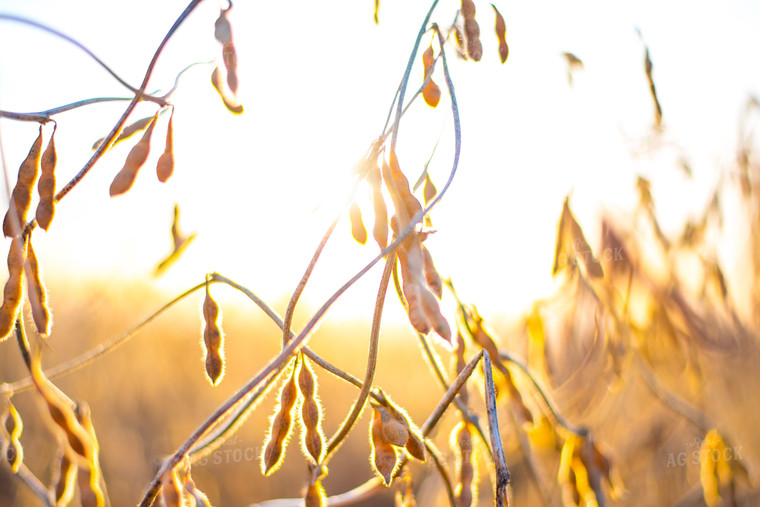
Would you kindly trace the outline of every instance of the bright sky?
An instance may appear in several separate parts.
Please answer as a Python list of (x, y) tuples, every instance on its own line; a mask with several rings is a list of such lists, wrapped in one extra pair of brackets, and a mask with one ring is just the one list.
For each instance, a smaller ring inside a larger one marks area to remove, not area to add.
[[(675, 233), (684, 217), (703, 206), (712, 185), (733, 160), (739, 114), (749, 93), (760, 94), (760, 73), (755, 52), (760, 45), (760, 4), (751, 0), (716, 3), (677, 1), (494, 2), (506, 19), (510, 56), (505, 66), (498, 62), (491, 5), (476, 1), (485, 57), (480, 63), (458, 61), (452, 47), (446, 48), (461, 112), (463, 136), (460, 168), (450, 191), (431, 216), (438, 231), (427, 243), (443, 276), (452, 276), (462, 295), (488, 316), (516, 314), (552, 290), (551, 270), (556, 228), (566, 194), (592, 246), (598, 243), (598, 215), (603, 209), (622, 212), (635, 206), (635, 174), (652, 178), (654, 196), (666, 229)], [(199, 66), (187, 73), (173, 97), (176, 172), (168, 184), (157, 183), (153, 170), (163, 147), (164, 122), (154, 131), (153, 152), (129, 194), (111, 199), (107, 189), (134, 141), (115, 147), (60, 205), (50, 232), (34, 234), (36, 250), (47, 271), (81, 272), (107, 280), (147, 276), (170, 248), (171, 212), (176, 201), (182, 210), (182, 227), (199, 234), (182, 259), (155, 283), (172, 295), (203, 279), (203, 273), (215, 270), (242, 283), (273, 303), (293, 290), (329, 221), (354, 166), (380, 131), (429, 2), (381, 0), (379, 26), (373, 25), (371, 0), (320, 2), (237, 2), (230, 16), (238, 53), (243, 115), (236, 118), (225, 110), (209, 83), (211, 67)], [(133, 85), (138, 85), (157, 45), (186, 2), (136, 0), (118, 10), (98, 1), (0, 0), (0, 11), (29, 17), (77, 38)], [(74, 46), (29, 27), (0, 20), (0, 109), (32, 112), (95, 96), (127, 96), (121, 86)], [(454, 144), (450, 108), (440, 67), (434, 76), (445, 95), (436, 111), (418, 101), (401, 124), (398, 151), (401, 165), (412, 181), (418, 176), (440, 134), (441, 142), (429, 170), (439, 189), (450, 171)], [(110, 131), (126, 103), (93, 106), (57, 116), (58, 185), (75, 174), (89, 157), (92, 142)], [(221, 3), (209, 0), (193, 13), (166, 48), (148, 88), (167, 90), (182, 67), (219, 55), (212, 28)], [(326, 250), (304, 299), (314, 308), (377, 253), (375, 246), (354, 244), (345, 219)], [(646, 153), (654, 111), (643, 70), (644, 48), (633, 27), (638, 27), (650, 49), (669, 148)], [(3, 120), (0, 125), (5, 160), (12, 179), (36, 135), (36, 125)], [(370, 315), (379, 274), (377, 269), (336, 309), (337, 316)], [(569, 87), (563, 51), (575, 53), (586, 65)], [(448, 27), (460, 2), (442, 0), (433, 18)], [(682, 152), (691, 162), (695, 178), (686, 180), (675, 162)], [(410, 96), (423, 79), (419, 61), (409, 87)], [(135, 120), (154, 112), (148, 104), (132, 114)], [(371, 212), (364, 199), (366, 224), (371, 225)]]

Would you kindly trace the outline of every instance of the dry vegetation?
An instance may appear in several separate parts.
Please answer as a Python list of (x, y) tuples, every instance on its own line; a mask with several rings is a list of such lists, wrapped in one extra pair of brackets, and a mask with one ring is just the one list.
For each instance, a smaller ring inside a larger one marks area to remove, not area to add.
[[(114, 198), (129, 191), (160, 135), (157, 179), (168, 183), (174, 171), (172, 124), (172, 90), (162, 96), (146, 94), (154, 58), (139, 88), (123, 83), (134, 94), (118, 124), (94, 146), (91, 161), (66, 185), (55, 184), (55, 116), (86, 102), (39, 113), (0, 112), (5, 119), (38, 122), (41, 130), (13, 183), (3, 230), (9, 240), (8, 273), (0, 315), (2, 344), (0, 505), (304, 505), (541, 505), (756, 505), (760, 442), (754, 423), (760, 415), (760, 230), (760, 167), (752, 134), (760, 108), (755, 99), (747, 103), (734, 177), (720, 182), (702, 216), (688, 224), (679, 238), (662, 234), (648, 180), (638, 180), (639, 206), (631, 216), (604, 217), (601, 239), (586, 238), (567, 198), (559, 218), (554, 274), (563, 284), (553, 297), (534, 302), (532, 311), (516, 322), (487, 322), (474, 301), (459, 299), (455, 280), (441, 278), (424, 240), (433, 233), (431, 211), (455, 179), (461, 143), (458, 106), (447, 57), (508, 62), (506, 21), (494, 6), (498, 55), (484, 54), (478, 17), (488, 6), (464, 0), (450, 29), (442, 29), (425, 18), (382, 134), (370, 144), (345, 207), (355, 240), (377, 250), (377, 257), (319, 309), (305, 309), (298, 301), (339, 218), (326, 232), (291, 299), (268, 305), (248, 288), (218, 273), (200, 274), (195, 285), (169, 302), (149, 282), (113, 287), (61, 276), (44, 281), (67, 296), (47, 298), (33, 247), (38, 228), (55, 228), (55, 204), (71, 192), (114, 144), (138, 137), (109, 190)], [(455, 134), (450, 176), (436, 187), (430, 174), (405, 168), (394, 152), (405, 106), (421, 95), (428, 107), (450, 107)], [(722, 230), (724, 201), (739, 203), (748, 216), (751, 266), (743, 283), (728, 284), (716, 255), (715, 236)], [(210, 79), (225, 106), (236, 115), (244, 111), (237, 98), (236, 52), (227, 10), (208, 23), (219, 43), (220, 61)], [(329, 320), (332, 302), (375, 265), (383, 269), (372, 319), (349, 324)], [(653, 100), (653, 139), (665, 131), (648, 47), (642, 46), (642, 68)], [(400, 302), (409, 318), (407, 327), (380, 325), (385, 305)], [(167, 270), (193, 239), (180, 234), (175, 207), (174, 250), (157, 271)], [(138, 102), (155, 103), (155, 115), (135, 121), (129, 116)], [(372, 196), (372, 210), (363, 210), (353, 198), (360, 189)], [(165, 43), (200, 2), (193, 0), (165, 37)], [(582, 67), (581, 59), (566, 52), (570, 70)], [(422, 64), (424, 76), (411, 76), (414, 64)], [(59, 317), (51, 330), (50, 306)], [(282, 319), (271, 308), (284, 308)]]

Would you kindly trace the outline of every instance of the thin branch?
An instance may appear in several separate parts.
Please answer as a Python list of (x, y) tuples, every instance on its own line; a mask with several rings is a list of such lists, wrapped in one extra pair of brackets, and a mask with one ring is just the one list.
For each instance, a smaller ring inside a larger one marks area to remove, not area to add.
[(377, 362), (377, 355), (379, 344), (380, 326), (384, 304), (391, 273), (396, 262), (396, 254), (390, 254), (386, 262), (378, 291), (373, 317), (365, 378), (359, 394), (349, 414), (342, 423), (340, 428), (330, 440), (322, 464), (327, 463), (349, 433), (353, 427), (364, 408), (371, 389)]
[(424, 443), (427, 451), (433, 461), (436, 468), (443, 481), (451, 507), (457, 507), (457, 504), (453, 487), (448, 473), (444, 465), (444, 461), (439, 455), (437, 450), (429, 440), (425, 439)]
[(496, 398), (491, 361), (486, 351), (484, 358), (483, 365), (485, 380), (485, 397), (489, 426), (489, 431), (491, 444), (495, 458), (496, 479), (495, 490), (495, 504), (500, 507), (508, 505), (508, 491), (510, 476), (505, 457), (500, 435), (496, 404)]
[[(147, 69), (140, 87), (135, 93), (134, 97), (114, 127), (81, 170), (56, 194), (55, 200), (60, 201), (82, 180), (95, 164), (110, 147), (123, 126), (129, 115), (134, 109), (139, 101), (148, 97), (144, 93), (157, 61), (166, 44), (174, 33), (189, 15), (203, 0), (192, 0), (176, 20), (163, 39), (156, 50)], [(29, 228), (36, 222), (32, 221), (29, 225)]]
[(291, 326), (297, 304), (301, 296), (321, 254), (327, 242), (331, 236), (340, 218), (342, 210), (332, 222), (323, 236), (308, 265), (289, 301), (284, 317), (282, 329), (283, 333), (283, 347), (290, 338)]
[(189, 459), (192, 464), (217, 449), (230, 437), (236, 432), (268, 390), (272, 386), (279, 375), (285, 369), (284, 365), (276, 370), (263, 382), (259, 388), (242, 398), (233, 410), (215, 423), (215, 426), (210, 428), (205, 436), (195, 444), (189, 451)]
[(527, 366), (519, 360), (505, 351), (499, 349), (499, 354), (500, 358), (509, 362), (517, 366), (531, 382), (555, 422), (567, 430), (579, 436), (584, 437), (588, 435), (589, 431), (587, 428), (581, 427), (568, 422), (555, 408), (548, 398), (543, 389)]
[(428, 435), (440, 419), (445, 411), (456, 397), (459, 391), (471, 375), (484, 353), (482, 348), (462, 370), (451, 385), (437, 405), (420, 428), (424, 435)]
[(425, 17), (416, 39), (398, 91), (398, 99), (396, 105), (396, 115), (394, 121), (392, 138), (391, 139), (391, 150), (395, 151), (403, 105), (406, 89), (416, 57), (417, 52), (424, 34), (427, 30), (427, 26), (431, 16), (438, 3), (438, 0), (434, 0), (431, 5)]
[(0, 20), (4, 20), (29, 25), (58, 37), (69, 42), (84, 52), (93, 59), (120, 83), (141, 99), (155, 102), (164, 106), (163, 100), (159, 98), (153, 97), (144, 93), (144, 88), (138, 89), (128, 83), (118, 75), (89, 49), (84, 45), (71, 37), (57, 30), (36, 21), (10, 14), (0, 14)]
[[(205, 287), (205, 281), (192, 287), (174, 298), (120, 336), (97, 346), (78, 356), (64, 363), (45, 371), (45, 374), (50, 380), (76, 371), (91, 364), (102, 356), (112, 352), (125, 343), (145, 327), (152, 322), (167, 310), (183, 299), (197, 290)], [(28, 377), (9, 384), (10, 388), (16, 393), (24, 391), (28, 389), (33, 385), (30, 377)]]
[(32, 492), (36, 496), (43, 502), (46, 507), (55, 507), (55, 500), (53, 496), (53, 492), (47, 489), (44, 484), (40, 481), (34, 473), (30, 471), (25, 464), (21, 463), (17, 473), (15, 474)]
[(674, 394), (661, 384), (652, 370), (638, 352), (634, 352), (635, 356), (634, 361), (636, 365), (636, 371), (652, 394), (662, 402), (666, 406), (678, 414), (705, 433), (707, 433), (713, 426), (710, 421), (708, 416), (688, 402)]
[(51, 116), (72, 110), (81, 107), (97, 103), (120, 101), (128, 101), (133, 99), (128, 97), (96, 97), (82, 100), (42, 111), (36, 112), (24, 113), (0, 110), (0, 117), (20, 121), (29, 121), (44, 124), (51, 121)]

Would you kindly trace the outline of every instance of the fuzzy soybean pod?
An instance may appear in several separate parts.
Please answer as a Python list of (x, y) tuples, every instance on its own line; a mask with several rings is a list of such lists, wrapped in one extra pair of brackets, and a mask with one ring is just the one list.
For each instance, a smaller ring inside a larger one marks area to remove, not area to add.
[(133, 185), (139, 170), (147, 159), (150, 151), (150, 140), (152, 133), (158, 114), (157, 112), (152, 118), (142, 137), (129, 153), (124, 165), (112, 182), (110, 188), (110, 196), (113, 197), (120, 195), (128, 191)]
[[(437, 107), (441, 96), (441, 91), (437, 84), (431, 78), (425, 86), (422, 91), (423, 98), (428, 105), (433, 108)], [(432, 43), (423, 53), (422, 57), (424, 70), (424, 79), (427, 80), (432, 71), (434, 60), (434, 53)]]
[(328, 504), (326, 494), (320, 480), (316, 480), (308, 486), (304, 499), (304, 507), (323, 507)]
[(3, 231), (6, 237), (10, 237), (19, 235), (24, 224), (29, 207), (33, 188), (38, 176), (39, 171), (40, 155), (42, 144), (42, 128), (40, 125), (40, 131), (27, 156), (20, 166), (17, 181), (12, 193), (10, 201), (10, 205), (3, 222)]
[(453, 430), (451, 442), (456, 457), (457, 483), (455, 494), (456, 503), (457, 507), (469, 507), (472, 503), (475, 493), (475, 474), (472, 431), (469, 424), (462, 421), (457, 424)]
[(9, 276), (4, 288), (2, 307), (0, 305), (0, 341), (5, 340), (12, 332), (20, 305), (23, 293), (23, 275), (26, 252), (26, 242), (20, 238), (14, 238), (11, 244), (7, 261)]
[(382, 250), (387, 246), (388, 238), (388, 216), (387, 209), (381, 188), (382, 182), (381, 172), (379, 166), (375, 162), (368, 173), (367, 179), (372, 189), (371, 197), (373, 204), (374, 214), (373, 237)]
[(398, 456), (396, 448), (388, 439), (386, 435), (383, 431), (383, 415), (382, 410), (388, 410), (381, 406), (373, 404), (371, 404), (373, 411), (373, 417), (370, 428), (370, 441), (372, 449), (371, 463), (376, 474), (381, 477), (386, 486), (390, 485), (394, 474), (398, 466)]
[(322, 422), (322, 411), (320, 401), (317, 395), (317, 385), (314, 373), (303, 355), (298, 380), (298, 386), (303, 398), (301, 407), (302, 425), (301, 443), (305, 455), (310, 455), (316, 464), (320, 463), (323, 457), (324, 441), (324, 435), (321, 424)]
[(42, 370), (39, 351), (33, 352), (30, 370), (32, 380), (47, 405), (51, 417), (57, 426), (64, 432), (67, 451), (69, 456), (80, 468), (80, 473), (97, 460), (98, 444), (89, 428), (84, 427), (75, 413), (73, 402), (53, 384), (49, 381)]
[(466, 41), (466, 47), (467, 55), (474, 61), (479, 61), (482, 57), (482, 45), (479, 39), (480, 31), (479, 26), (475, 18), (476, 9), (473, 0), (462, 0), (461, 5), (461, 13), (464, 20), (464, 33)]
[(50, 313), (46, 297), (46, 291), (40, 275), (39, 264), (30, 239), (27, 245), (27, 251), (25, 267), (28, 297), (32, 312), (33, 320), (39, 334), (44, 337), (50, 335), (51, 322)]
[(441, 278), (435, 267), (432, 257), (428, 249), (423, 245), (421, 245), (421, 249), (423, 258), (423, 265), (424, 273), (427, 285), (437, 298), (441, 300), (442, 294), (442, 289), (443, 287)]
[(349, 207), (349, 216), (351, 227), (351, 232), (353, 237), (358, 243), (363, 245), (366, 244), (367, 238), (367, 231), (362, 219), (361, 211), (357, 203), (354, 200)]
[(47, 231), (54, 216), (55, 212), (55, 190), (56, 184), (55, 169), (57, 161), (57, 157), (54, 140), (55, 128), (52, 133), (47, 147), (43, 153), (40, 160), (41, 171), (38, 183), (38, 187), (39, 201), (36, 210), (36, 219), (39, 226), (43, 229)]
[(82, 401), (77, 404), (75, 408), (75, 414), (76, 418), (89, 437), (92, 444), (92, 454), (85, 465), (80, 465), (79, 478), (80, 499), (82, 503), (82, 507), (105, 507), (105, 494), (101, 485), (102, 475), (99, 460), (99, 447), (91, 417), (91, 414), (88, 403)]
[(165, 471), (161, 478), (162, 488), (161, 488), (163, 504), (167, 507), (184, 507), (182, 489), (176, 468), (173, 469)]
[(0, 413), (0, 432), (2, 455), (11, 467), (12, 473), (17, 473), (23, 460), (23, 449), (19, 440), (21, 434), (23, 430), (23, 421), (7, 395), (4, 395), (1, 402), (3, 406)]
[(69, 458), (66, 452), (60, 452), (59, 463), (55, 479), (53, 481), (55, 495), (56, 505), (68, 505), (72, 500), (77, 479), (77, 468)]
[(160, 182), (165, 183), (170, 178), (173, 173), (174, 169), (173, 140), (173, 117), (174, 111), (172, 111), (168, 123), (167, 128), (165, 148), (157, 163), (157, 176)]
[(279, 394), (279, 403), (274, 416), (271, 420), (270, 429), (265, 441), (264, 451), (261, 457), (261, 466), (263, 475), (268, 476), (280, 467), (284, 459), (285, 447), (292, 431), (293, 425), (292, 414), (298, 400), (297, 374), (298, 364), (297, 358), (293, 363), (289, 378), (283, 385)]
[(503, 17), (498, 10), (495, 5), (491, 4), (494, 10), (496, 18), (495, 29), (499, 43), (499, 53), (501, 64), (505, 63), (509, 54), (509, 49), (506, 40), (506, 25)]
[(217, 303), (210, 295), (208, 282), (206, 285), (206, 293), (202, 309), (204, 324), (203, 338), (204, 342), (205, 360), (205, 370), (209, 380), (213, 386), (217, 385), (223, 376), (224, 372), (223, 339), (223, 334), (219, 325), (219, 308)]

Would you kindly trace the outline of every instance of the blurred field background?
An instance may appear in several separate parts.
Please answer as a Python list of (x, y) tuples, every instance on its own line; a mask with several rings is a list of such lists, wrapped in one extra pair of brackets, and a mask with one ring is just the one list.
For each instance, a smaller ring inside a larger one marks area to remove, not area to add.
[[(512, 53), (505, 67), (454, 63), (465, 137), (462, 165), (451, 191), (431, 217), (439, 230), (428, 242), (443, 276), (451, 276), (465, 302), (477, 305), (502, 349), (527, 363), (561, 414), (571, 423), (588, 427), (611, 461), (616, 492), (607, 491), (608, 504), (706, 506), (705, 489), (721, 494), (715, 505), (757, 505), (760, 464), (760, 238), (759, 77), (754, 64), (756, 4), (738, 2), (719, 12), (678, 2), (661, 11), (658, 2), (617, 10), (589, 1), (579, 6), (503, 6)], [(231, 119), (211, 91), (204, 73), (176, 94), (177, 174), (166, 188), (140, 179), (129, 196), (109, 201), (105, 188), (129, 149), (120, 145), (60, 209), (51, 233), (35, 235), (55, 322), (43, 364), (49, 368), (120, 334), (215, 269), (256, 291), (281, 313), (327, 222), (317, 205), (328, 202), (379, 127), (426, 7), (382, 2), (380, 27), (373, 27), (369, 4), (342, 2), (340, 19), (361, 20), (321, 33), (320, 58), (303, 58), (303, 38), (281, 37), (277, 28), (293, 21), (285, 3), (247, 7), (240, 2), (232, 26), (262, 26), (261, 31), (240, 29), (241, 93), (250, 114)], [(279, 350), (280, 332), (243, 296), (220, 284), (211, 288), (222, 309), (227, 362), (224, 382), (212, 389), (202, 370), (200, 292), (178, 304), (113, 353), (55, 383), (71, 397), (88, 401), (101, 446), (101, 460), (113, 506), (137, 504), (162, 458), (168, 455), (218, 406)], [(235, 506), (300, 495), (306, 468), (294, 438), (281, 470), (264, 479), (257, 461), (275, 400), (271, 391), (232, 441), (192, 468), (195, 481), (216, 505)], [(52, 60), (50, 69), (24, 54), (1, 55), (0, 107), (34, 111), (89, 96), (123, 93), (116, 85), (68, 53), (53, 59), (59, 41), (40, 36), (36, 56)], [(538, 423), (546, 408), (524, 375), (515, 369), (514, 378), (538, 424), (516, 427), (508, 410), (499, 412), (516, 505), (561, 505), (568, 492), (558, 481), (562, 437)], [(420, 425), (442, 394), (391, 291), (387, 299), (376, 381)], [(363, 375), (371, 309), (379, 273), (375, 270), (337, 305), (309, 343), (316, 352), (355, 375)], [(53, 10), (34, 11), (46, 2), (30, 2), (26, 13), (84, 38), (135, 81), (160, 36), (183, 5), (166, 3), (148, 19), (134, 18), (153, 37), (131, 37), (129, 49), (107, 42), (116, 28)], [(451, 155), (444, 103), (433, 113), (421, 105), (411, 111), (400, 157), (412, 175), (423, 165), (441, 131), (443, 143), (429, 169), (436, 183), (445, 177)], [(325, 298), (375, 252), (351, 243), (347, 222), (341, 222), (295, 321), (296, 330)], [(110, 128), (121, 106), (63, 115), (57, 135), (63, 174), (76, 172), (93, 142)], [(56, 445), (39, 398), (28, 391), (12, 398), (24, 420), (25, 463), (45, 481), (51, 480)], [(177, 38), (156, 80), (162, 87), (188, 62), (214, 57), (211, 25), (219, 9), (210, 3)], [(332, 463), (325, 485), (328, 494), (339, 494), (371, 478), (367, 413)], [(564, 197), (589, 241), (581, 250), (602, 260), (604, 279), (589, 278), (588, 267), (568, 249), (557, 277), (550, 276)], [(356, 395), (356, 389), (317, 369), (327, 434), (334, 432)], [(200, 233), (183, 258), (161, 278), (151, 278), (152, 268), (167, 253), (172, 203), (180, 203), (185, 231)], [(440, 506), (447, 500), (433, 466), (410, 464), (418, 506)], [(2, 138), (8, 173), (14, 173), (34, 134), (32, 126), (2, 122)], [(711, 477), (698, 454), (712, 428), (725, 440), (728, 470)], [(644, 72), (644, 42), (650, 46), (664, 115), (662, 128), (652, 129), (652, 105)], [(0, 469), (0, 505), (38, 505), (4, 465)], [(16, 344), (0, 343), (0, 380), (10, 382), (26, 376)], [(316, 7), (306, 7), (292, 33), (306, 33), (339, 18)], [(48, 71), (69, 77), (80, 66), (85, 77), (40, 93), (28, 93), (28, 82), (45, 83)], [(454, 474), (449, 434), (458, 417), (448, 413), (433, 439)], [(480, 456), (480, 506), (493, 504), (489, 468)], [(585, 60), (570, 86), (562, 51), (572, 51)], [(4, 23), (0, 34), (6, 47), (34, 33)], [(481, 382), (471, 381), (473, 408), (483, 415)], [(392, 505), (394, 487), (361, 505)], [(448, 23), (459, 2), (443, 2), (440, 24)], [(94, 3), (83, 2), (71, 12), (102, 13)], [(477, 4), (485, 34), (489, 6)], [(696, 21), (680, 25), (679, 13), (689, 10)], [(344, 87), (320, 76), (342, 75)], [(443, 364), (449, 366), (450, 352), (438, 347)], [(453, 300), (446, 294), (443, 308), (453, 311)], [(705, 25), (718, 36), (705, 40)], [(367, 45), (344, 43), (366, 37)], [(373, 77), (357, 86), (356, 76)]]

